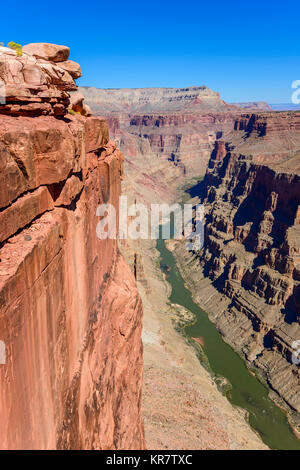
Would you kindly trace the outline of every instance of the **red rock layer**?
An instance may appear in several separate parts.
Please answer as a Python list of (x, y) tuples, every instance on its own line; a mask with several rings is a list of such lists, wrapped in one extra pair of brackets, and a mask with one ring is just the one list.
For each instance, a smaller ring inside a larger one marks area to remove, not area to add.
[(137, 449), (144, 448), (144, 436), (141, 412), (142, 362), (142, 306), (133, 275), (119, 252), (117, 240), (98, 240), (96, 233), (97, 222), (96, 209), (100, 203), (112, 203), (118, 209), (124, 158), (113, 142), (109, 141), (107, 124), (100, 118), (73, 116), (60, 120), (52, 116), (28, 117), (1, 116), (0, 123), (0, 338), (6, 345), (6, 364), (0, 365), (0, 445), (2, 449)]
[(177, 185), (184, 179), (204, 174), (215, 139), (232, 130), (236, 117), (234, 113), (212, 113), (183, 113), (160, 115), (113, 115), (107, 117), (111, 133), (119, 142), (122, 150), (131, 163), (135, 163), (136, 159), (151, 154), (154, 161), (159, 160), (162, 166), (169, 167), (166, 172), (176, 176), (176, 170), (179, 175)]
[(205, 246), (199, 256), (207, 274), (222, 293), (231, 299), (230, 310), (216, 321), (230, 343), (240, 350), (262, 370), (271, 386), (291, 409), (298, 412), (293, 418), (300, 430), (300, 380), (299, 367), (292, 362), (293, 344), (300, 336), (300, 246), (299, 242), (300, 226), (299, 222), (300, 194), (300, 113), (272, 113), (242, 117), (237, 123), (230, 142), (217, 141), (212, 154), (204, 182), (202, 195), (206, 204)]
[(143, 161), (149, 159), (147, 174), (148, 178), (141, 174), (141, 181), (153, 176), (159, 185), (162, 181), (157, 172), (155, 163), (159, 163), (165, 177), (164, 184), (178, 186), (184, 179), (204, 175), (215, 139), (232, 130), (236, 117), (243, 111), (236, 107), (228, 105), (221, 100), (218, 94), (205, 87), (193, 87), (182, 89), (152, 89), (104, 90), (92, 88), (80, 87), (80, 91), (95, 114), (107, 117), (111, 134), (119, 143), (121, 149), (130, 163), (135, 165), (135, 172), (139, 164), (138, 159)]

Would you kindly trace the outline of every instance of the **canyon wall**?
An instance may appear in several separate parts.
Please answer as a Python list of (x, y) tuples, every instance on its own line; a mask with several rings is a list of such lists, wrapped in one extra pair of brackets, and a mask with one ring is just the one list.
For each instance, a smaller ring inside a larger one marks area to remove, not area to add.
[(173, 199), (177, 197), (176, 191), (178, 186), (196, 176), (204, 175), (215, 140), (222, 137), (232, 130), (237, 115), (241, 112), (238, 108), (227, 104), (221, 100), (218, 93), (212, 91), (206, 87), (192, 87), (181, 89), (167, 89), (159, 88), (155, 89), (111, 90), (104, 90), (93, 88), (79, 87), (80, 91), (95, 114), (105, 117), (109, 125), (110, 133), (117, 142), (125, 156), (126, 187), (125, 191), (129, 193), (134, 190), (137, 200), (149, 199), (148, 195), (156, 197), (163, 197), (167, 199), (171, 194)]
[(88, 104), (93, 104), (95, 112), (99, 112), (107, 114), (123, 113), (134, 114), (162, 113), (187, 112), (204, 112), (208, 111), (225, 112), (235, 107), (229, 105), (220, 99), (219, 93), (211, 90), (205, 86), (195, 87), (177, 88), (143, 88), (121, 89), (102, 89), (91, 87), (80, 87), (79, 90), (85, 97)]
[[(298, 367), (292, 363), (292, 343), (300, 338), (298, 310), (299, 306), (299, 224), (300, 113), (263, 112), (270, 109), (266, 103), (239, 103), (237, 107), (225, 105), (215, 93), (203, 104), (184, 89), (162, 90), (153, 91), (148, 89), (140, 91), (81, 89), (92, 109), (96, 112), (107, 116), (110, 129), (125, 154), (126, 176), (124, 188), (126, 193), (135, 195), (137, 202), (171, 202), (178, 198), (177, 187), (206, 173), (204, 184), (197, 184), (190, 194), (202, 197), (207, 207), (205, 249), (196, 255), (199, 267), (199, 297), (195, 283), (196, 297), (204, 301), (206, 287), (202, 288), (201, 275), (219, 291), (220, 296), (206, 288), (211, 300), (207, 309), (228, 342), (261, 371), (282, 406), (286, 407), (294, 424), (299, 427), (300, 395)], [(136, 268), (138, 279), (148, 289), (141, 248), (126, 246), (126, 256)], [(109, 109), (106, 104), (110, 95), (112, 105)], [(160, 93), (163, 97), (160, 106), (157, 97)], [(252, 109), (263, 111), (253, 113)]]
[(271, 107), (267, 102), (263, 101), (259, 101), (255, 102), (239, 102), (231, 103), (231, 105), (238, 106), (236, 107), (241, 108), (245, 110), (251, 110), (252, 112), (257, 111), (271, 111), (272, 109)]
[(73, 106), (70, 92), (76, 92), (75, 78), (79, 75), (79, 66), (68, 59), (68, 49), (61, 46), (34, 44), (25, 47), (21, 58), (12, 50), (0, 47), (0, 77), (6, 85), (6, 102), (0, 106), (0, 219), (0, 338), (6, 345), (6, 364), (0, 365), (0, 445), (2, 449), (141, 449), (145, 446), (141, 410), (142, 368), (142, 306), (134, 278), (118, 249), (118, 240), (100, 240), (96, 234), (97, 223), (96, 210), (100, 203), (112, 203), (117, 209), (123, 171), (123, 156), (110, 139), (106, 122), (102, 118), (86, 117), (90, 111), (82, 106), (71, 114), (66, 111)]
[[(187, 322), (193, 320), (188, 312), (181, 312), (180, 306), (169, 303), (170, 288), (159, 266), (160, 260), (155, 240), (121, 240), (121, 248), (136, 277), (145, 310), (143, 326), (144, 361), (143, 413), (147, 447), (158, 449), (261, 449), (266, 447), (249, 426), (242, 411), (232, 406), (219, 390), (209, 374), (201, 364), (193, 347), (187, 343), (178, 330), (178, 322), (182, 315), (186, 315)], [(111, 133), (124, 153), (125, 161), (125, 176), (122, 185), (124, 194), (128, 195), (130, 201), (149, 205), (153, 203), (172, 203), (182, 198), (182, 188), (178, 192), (178, 187), (205, 173), (215, 140), (223, 138), (232, 131), (237, 117), (242, 113), (237, 109), (223, 104), (217, 95), (212, 92), (210, 105), (201, 107), (198, 102), (195, 112), (191, 101), (186, 100), (186, 90), (175, 89), (169, 93), (177, 97), (176, 110), (165, 100), (157, 101), (156, 96), (164, 91), (159, 90), (152, 95), (152, 90), (132, 91), (132, 95), (147, 98), (147, 112), (143, 112), (136, 103), (126, 109), (126, 97), (130, 96), (129, 91), (102, 90), (79, 88), (94, 112), (105, 116)], [(105, 93), (105, 101), (111, 95), (111, 105), (115, 107), (109, 111), (103, 97)], [(114, 94), (119, 94), (117, 102)]]
[(300, 379), (299, 366), (292, 361), (293, 342), (300, 339), (300, 216), (300, 113), (262, 113), (240, 116), (235, 123), (234, 129), (227, 141), (219, 140), (215, 144), (200, 194), (206, 206), (205, 248), (196, 255), (204, 270), (204, 275), (208, 276), (221, 294), (231, 300), (225, 309), (218, 310), (217, 305), (211, 305), (211, 315), (226, 338), (235, 348), (243, 353), (250, 362), (259, 368), (268, 383), (293, 416), (294, 422), (299, 431), (300, 393)]

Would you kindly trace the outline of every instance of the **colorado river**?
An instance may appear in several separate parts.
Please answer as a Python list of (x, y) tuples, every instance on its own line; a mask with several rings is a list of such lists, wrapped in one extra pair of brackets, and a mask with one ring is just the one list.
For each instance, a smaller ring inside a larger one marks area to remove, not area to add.
[(174, 256), (166, 247), (164, 240), (158, 239), (157, 244), (161, 259), (161, 266), (167, 266), (166, 277), (172, 288), (170, 299), (172, 303), (181, 305), (196, 315), (196, 322), (185, 327), (186, 334), (191, 338), (199, 338), (212, 370), (216, 376), (225, 377), (232, 387), (227, 394), (228, 401), (248, 411), (250, 426), (257, 431), (264, 443), (272, 449), (300, 450), (300, 442), (293, 433), (284, 413), (268, 396), (268, 390), (247, 368), (244, 361), (240, 357), (228, 344), (224, 342), (221, 335), (205, 313), (193, 300), (190, 292), (186, 288), (176, 264)]

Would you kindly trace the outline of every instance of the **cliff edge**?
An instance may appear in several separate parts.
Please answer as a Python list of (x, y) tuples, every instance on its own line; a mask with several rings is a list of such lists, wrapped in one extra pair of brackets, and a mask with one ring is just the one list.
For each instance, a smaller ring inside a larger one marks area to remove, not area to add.
[(142, 306), (134, 278), (119, 251), (117, 240), (99, 240), (96, 234), (96, 207), (103, 202), (113, 204), (117, 210), (123, 169), (123, 156), (109, 137), (107, 124), (103, 119), (90, 116), (87, 107), (68, 115), (67, 109), (71, 106), (69, 92), (78, 90), (74, 81), (80, 74), (80, 67), (68, 59), (68, 47), (44, 44), (33, 44), (24, 47), (22, 56), (7, 48), (0, 48), (0, 77), (6, 88), (6, 102), (0, 105), (0, 336), (6, 348), (6, 363), (0, 366), (0, 442), (3, 449), (144, 449), (144, 435), (141, 414), (142, 365)]

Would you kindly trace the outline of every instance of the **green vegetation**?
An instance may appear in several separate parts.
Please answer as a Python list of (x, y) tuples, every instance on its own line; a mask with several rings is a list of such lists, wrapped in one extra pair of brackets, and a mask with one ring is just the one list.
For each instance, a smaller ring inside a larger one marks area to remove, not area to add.
[(16, 51), (17, 56), (22, 56), (22, 47), (21, 45), (14, 42), (9, 42), (8, 45), (8, 47)]
[(224, 377), (216, 375), (214, 378), (214, 380), (216, 384), (218, 389), (224, 396), (230, 400), (230, 395), (232, 388), (232, 387), (231, 383), (227, 381)]
[(68, 111), (69, 114), (74, 115), (80, 115), (81, 113), (77, 111), (72, 110), (74, 109), (69, 108)]

